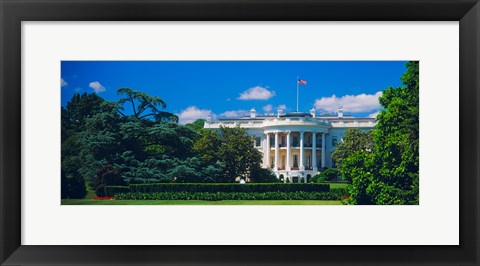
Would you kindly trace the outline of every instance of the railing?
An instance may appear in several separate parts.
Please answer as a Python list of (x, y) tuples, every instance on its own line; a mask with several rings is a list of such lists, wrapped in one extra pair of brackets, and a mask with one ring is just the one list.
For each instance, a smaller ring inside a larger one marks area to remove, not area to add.
[(322, 119), (314, 119), (292, 118), (288, 119), (278, 118), (273, 119), (269, 119), (259, 120), (251, 120), (229, 121), (212, 121), (205, 123), (205, 128), (217, 128), (221, 126), (232, 127), (239, 125), (240, 127), (247, 128), (261, 128), (266, 126), (285, 125), (320, 125), (338, 127), (373, 127), (377, 122), (369, 120), (368, 121), (362, 120), (352, 120), (330, 121)]

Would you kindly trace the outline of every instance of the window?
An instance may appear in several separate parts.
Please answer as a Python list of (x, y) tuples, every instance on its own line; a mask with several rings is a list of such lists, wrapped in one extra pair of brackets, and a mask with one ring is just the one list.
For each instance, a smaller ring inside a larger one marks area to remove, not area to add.
[(307, 147), (311, 147), (312, 145), (312, 136), (310, 135), (306, 135), (306, 139), (305, 146)]
[(261, 145), (261, 137), (256, 137), (255, 140), (255, 145), (256, 147), (260, 147)]
[(316, 147), (318, 148), (322, 147), (322, 137), (320, 136), (319, 138), (317, 135), (316, 140)]
[(294, 162), (293, 166), (294, 168), (298, 168), (298, 155), (294, 155)]
[(332, 139), (332, 146), (336, 146), (338, 142), (338, 138), (335, 136), (333, 136)]
[(298, 136), (293, 136), (293, 145), (291, 146), (295, 147), (299, 147), (299, 140)]

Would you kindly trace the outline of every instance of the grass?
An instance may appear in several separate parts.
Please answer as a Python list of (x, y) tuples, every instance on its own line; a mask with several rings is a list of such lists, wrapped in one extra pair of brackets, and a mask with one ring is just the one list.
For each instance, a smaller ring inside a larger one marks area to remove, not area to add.
[(341, 201), (323, 200), (231, 200), (213, 201), (191, 200), (104, 200), (82, 199), (62, 199), (61, 204), (64, 205), (341, 205)]
[[(93, 190), (87, 189), (87, 194), (85, 199), (61, 199), (61, 205), (341, 205), (341, 201), (331, 200), (231, 200), (213, 201), (191, 200), (93, 200), (95, 193)], [(346, 187), (347, 183), (325, 182), (325, 184), (330, 184), (330, 188), (342, 188)]]
[(331, 189), (334, 188), (345, 188), (347, 185), (347, 183), (330, 182), (329, 182), (326, 182), (322, 184), (329, 184)]

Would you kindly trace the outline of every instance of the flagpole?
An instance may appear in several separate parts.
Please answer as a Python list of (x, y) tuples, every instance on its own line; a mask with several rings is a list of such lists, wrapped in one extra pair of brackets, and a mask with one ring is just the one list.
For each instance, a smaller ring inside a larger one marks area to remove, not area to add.
[(299, 82), (299, 78), (297, 75), (297, 82), (296, 80), (297, 88), (296, 86), (297, 98), (297, 103), (296, 112), (298, 112), (298, 97), (299, 99), (298, 92), (299, 88), (299, 84), (298, 80)]

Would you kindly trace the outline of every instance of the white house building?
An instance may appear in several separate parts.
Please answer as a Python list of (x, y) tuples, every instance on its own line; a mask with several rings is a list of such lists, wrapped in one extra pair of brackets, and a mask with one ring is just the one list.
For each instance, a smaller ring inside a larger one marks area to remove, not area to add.
[(376, 123), (375, 118), (355, 118), (349, 115), (345, 115), (341, 107), (336, 114), (323, 114), (317, 115), (314, 108), (308, 113), (299, 112), (285, 113), (279, 109), (276, 114), (257, 115), (256, 110), (251, 108), (249, 115), (234, 119), (221, 119), (213, 122), (209, 117), (203, 127), (211, 129), (218, 129), (222, 126), (227, 127), (239, 126), (247, 129), (248, 134), (255, 136), (254, 146), (263, 154), (262, 167), (271, 168), (277, 177), (282, 181), (299, 182), (307, 182), (309, 178), (319, 173), (322, 168), (326, 167), (330, 168), (335, 167), (335, 163), (331, 156), (337, 144), (342, 138), (348, 128), (356, 128), (367, 131), (372, 129)]

